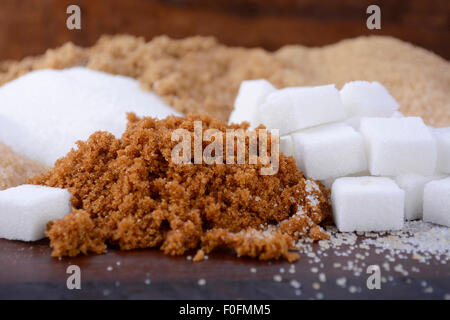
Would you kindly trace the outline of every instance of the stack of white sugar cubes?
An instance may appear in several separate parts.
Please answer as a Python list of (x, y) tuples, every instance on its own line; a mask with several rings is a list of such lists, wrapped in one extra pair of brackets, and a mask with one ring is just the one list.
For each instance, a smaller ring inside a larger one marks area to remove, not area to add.
[[(17, 153), (50, 166), (59, 158), (64, 156), (74, 147), (77, 140), (85, 140), (94, 132), (99, 130), (108, 131), (118, 137), (126, 130), (126, 112), (133, 112), (140, 116), (149, 116), (162, 119), (169, 115), (181, 115), (166, 104), (154, 93), (141, 90), (139, 83), (135, 79), (103, 73), (80, 67), (62, 70), (42, 70), (29, 73), (0, 87), (0, 141), (9, 146)], [(71, 211), (69, 191), (63, 189), (24, 185), (18, 187), (0, 191), (0, 238), (16, 240), (33, 241), (44, 237), (47, 222), (63, 217)]]
[(268, 129), (278, 129), (280, 136), (280, 151), (295, 158), (297, 166), (306, 176), (320, 181), (330, 189), (334, 220), (340, 231), (381, 231), (402, 229), (404, 220), (423, 219), (430, 222), (450, 226), (450, 178), (446, 178), (450, 173), (450, 128), (430, 128), (418, 117), (404, 117), (398, 110), (400, 105), (379, 82), (356, 81), (345, 84), (339, 92), (334, 85), (311, 87), (291, 87), (278, 90), (264, 79), (242, 82), (229, 123), (249, 122), (252, 129), (263, 123)]

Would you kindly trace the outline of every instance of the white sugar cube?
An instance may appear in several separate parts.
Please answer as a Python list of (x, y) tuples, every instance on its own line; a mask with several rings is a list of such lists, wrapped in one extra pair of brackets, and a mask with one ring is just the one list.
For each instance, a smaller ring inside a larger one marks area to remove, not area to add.
[(42, 70), (31, 72), (0, 87), (0, 140), (11, 147), (15, 152), (51, 166), (59, 158), (66, 155), (75, 145), (76, 140), (86, 140), (92, 133), (101, 130), (110, 132), (119, 138), (125, 130), (127, 122), (126, 117), (126, 112), (134, 112), (139, 116), (150, 116), (162, 119), (171, 114), (179, 114), (153, 93), (141, 90), (139, 82), (127, 77), (112, 75), (79, 67), (71, 69), (59, 70)]
[(404, 117), (403, 113), (399, 112), (401, 111), (398, 111), (394, 112), (391, 116), (391, 117), (396, 118), (402, 118)]
[(401, 189), (405, 191), (405, 219), (408, 220), (422, 219), (423, 213), (423, 204), (424, 188), (427, 183), (433, 180), (440, 179), (444, 178), (446, 176), (427, 176), (416, 174), (405, 174), (396, 177), (395, 181)]
[(386, 88), (377, 82), (358, 81), (354, 81), (345, 84), (340, 92), (342, 101), (343, 104), (349, 117), (360, 116), (373, 117), (371, 116), (380, 117), (388, 117), (398, 110), (399, 106), (397, 102), (390, 94)]
[(34, 241), (41, 239), (45, 237), (46, 226), (48, 222), (61, 218), (71, 212), (71, 205), (70, 201), (71, 195), (68, 191), (64, 189), (41, 186), (29, 185), (23, 185), (0, 191), (0, 237), (11, 240)]
[(329, 178), (327, 179), (319, 180), (320, 183), (324, 186), (325, 186), (326, 189), (331, 189), (332, 185), (337, 178)]
[(298, 130), (345, 119), (346, 115), (338, 91), (333, 84), (315, 87), (292, 87), (276, 91), (268, 95), (264, 104), (260, 105), (257, 109), (256, 116), (257, 121), (263, 124), (270, 129), (280, 129), (280, 135), (285, 135), (294, 132)]
[(443, 179), (434, 181), (427, 183), (424, 190), (424, 196), (423, 217), (424, 221), (430, 222), (450, 227), (450, 178)]
[(281, 152), (286, 156), (293, 156), (294, 152), (293, 148), (293, 144), (292, 137), (289, 135), (285, 136), (281, 136), (280, 139), (280, 152)]
[(242, 81), (236, 98), (234, 104), (234, 109), (230, 115), (228, 122), (238, 124), (245, 121), (249, 122), (251, 128), (256, 128), (259, 124), (255, 119), (256, 110), (258, 105), (262, 104), (268, 95), (276, 90), (276, 89), (271, 83), (264, 79), (259, 79), (257, 80), (250, 80)]
[[(330, 178), (322, 180), (319, 181), (328, 189), (331, 189), (333, 184), (336, 179), (340, 178), (342, 177), (333, 177), (335, 178)], [(355, 177), (370, 176), (370, 174), (367, 170), (365, 171), (364, 171), (347, 175), (344, 177)]]
[(403, 228), (404, 218), (404, 196), (405, 192), (398, 187), (392, 179), (383, 177), (346, 177), (337, 179), (332, 186), (331, 196), (333, 211), (333, 217), (336, 225), (341, 232), (346, 232), (359, 231), (363, 232), (370, 231), (380, 231), (397, 230)]
[(352, 117), (348, 118), (343, 121), (344, 123), (349, 125), (357, 131), (359, 131), (361, 119), (363, 119), (360, 117)]
[(417, 173), (425, 175), (433, 175), (436, 165), (436, 145), (434, 139), (420, 117), (415, 117), (393, 118), (368, 118), (361, 119), (360, 131), (364, 137), (367, 151), (369, 166), (369, 170), (372, 175), (393, 176), (410, 173)]
[(294, 156), (296, 160), (297, 167), (308, 177), (318, 180), (322, 180), (346, 175), (363, 171), (367, 169), (367, 162), (365, 154), (364, 144), (362, 136), (351, 127), (342, 123), (330, 124), (296, 132), (292, 134), (294, 150)]
[[(358, 131), (360, 130), (360, 126), (361, 120), (363, 117), (357, 116), (352, 116), (354, 117), (350, 117), (344, 120), (344, 124), (345, 123), (351, 126), (356, 130)], [(394, 118), (403, 118), (404, 116), (399, 112), (394, 112), (391, 117)]]
[(437, 153), (437, 159), (436, 170), (437, 172), (450, 173), (450, 126), (445, 128), (432, 128), (431, 131), (434, 136), (436, 141)]

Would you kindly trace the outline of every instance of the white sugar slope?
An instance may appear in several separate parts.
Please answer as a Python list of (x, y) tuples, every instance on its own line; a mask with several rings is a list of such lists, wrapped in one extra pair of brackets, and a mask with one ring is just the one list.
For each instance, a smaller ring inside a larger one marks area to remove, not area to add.
[(100, 130), (110, 132), (119, 138), (126, 129), (126, 112), (133, 112), (140, 116), (149, 116), (162, 119), (170, 115), (180, 115), (166, 104), (154, 93), (143, 91), (136, 80), (126, 77), (112, 75), (79, 67), (62, 70), (43, 70), (32, 72), (0, 87), (0, 140), (11, 147), (15, 152), (50, 165), (63, 156), (74, 146), (77, 140), (85, 140), (93, 133)]

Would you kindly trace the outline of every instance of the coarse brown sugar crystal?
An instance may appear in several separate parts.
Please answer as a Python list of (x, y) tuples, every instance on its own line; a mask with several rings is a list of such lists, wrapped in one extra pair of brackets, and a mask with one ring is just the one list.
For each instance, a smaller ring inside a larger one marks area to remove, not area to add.
[[(172, 140), (172, 133), (179, 128), (186, 129), (193, 140), (194, 121), (201, 121), (204, 130), (214, 128), (224, 133), (228, 129), (247, 129), (247, 124), (229, 126), (224, 123), (205, 116), (169, 117), (163, 120), (148, 118), (139, 119), (131, 113), (127, 129), (121, 139), (117, 139), (111, 134), (104, 132), (96, 132), (85, 142), (78, 142), (78, 147), (56, 162), (55, 167), (47, 173), (32, 179), (30, 183), (66, 188), (72, 193), (73, 213), (49, 224), (47, 233), (55, 257), (104, 252), (108, 245), (117, 246), (124, 250), (155, 247), (170, 255), (180, 255), (192, 250), (200, 250), (193, 260), (200, 260), (215, 249), (232, 249), (239, 255), (262, 259), (287, 258), (290, 262), (299, 256), (290, 250), (294, 248), (294, 241), (302, 237), (321, 239), (329, 237), (317, 225), (329, 215), (328, 192), (319, 183), (317, 188), (307, 188), (313, 181), (307, 179), (298, 171), (293, 158), (279, 154), (279, 171), (273, 175), (262, 175), (260, 169), (265, 166), (259, 161), (255, 164), (213, 164), (175, 163), (172, 159), (172, 149), (178, 142)], [(248, 152), (250, 139), (246, 139), (245, 147)], [(208, 147), (208, 142), (203, 142), (202, 149)], [(271, 153), (269, 141), (267, 152)], [(308, 200), (314, 196), (314, 203)]]

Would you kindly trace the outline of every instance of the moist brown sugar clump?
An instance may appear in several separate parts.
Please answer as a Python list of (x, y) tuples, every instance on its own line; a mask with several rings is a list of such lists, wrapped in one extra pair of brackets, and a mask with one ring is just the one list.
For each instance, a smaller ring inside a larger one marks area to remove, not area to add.
[[(30, 181), (35, 184), (66, 188), (72, 193), (73, 213), (49, 224), (47, 233), (55, 257), (104, 252), (108, 245), (117, 246), (124, 250), (140, 248), (158, 248), (170, 255), (181, 255), (192, 250), (199, 249), (196, 260), (200, 260), (206, 254), (217, 249), (233, 249), (238, 255), (264, 259), (286, 258), (291, 261), (298, 258), (298, 254), (292, 251), (295, 240), (306, 235), (316, 240), (328, 237), (317, 225), (329, 215), (328, 193), (320, 184), (306, 178), (297, 170), (294, 158), (279, 154), (279, 171), (273, 175), (261, 175), (260, 169), (265, 166), (259, 161), (255, 164), (207, 164), (177, 164), (172, 161), (172, 149), (178, 142), (171, 139), (173, 131), (179, 128), (185, 129), (194, 137), (194, 121), (202, 121), (203, 130), (213, 128), (223, 132), (229, 129), (247, 129), (247, 124), (230, 126), (205, 116), (169, 117), (164, 120), (148, 118), (141, 119), (129, 114), (129, 125), (121, 139), (117, 139), (111, 134), (104, 132), (96, 132), (85, 142), (78, 142), (78, 147), (56, 162), (55, 167), (47, 173)], [(249, 142), (248, 138), (245, 145), (248, 151)], [(203, 142), (203, 149), (210, 142)]]

